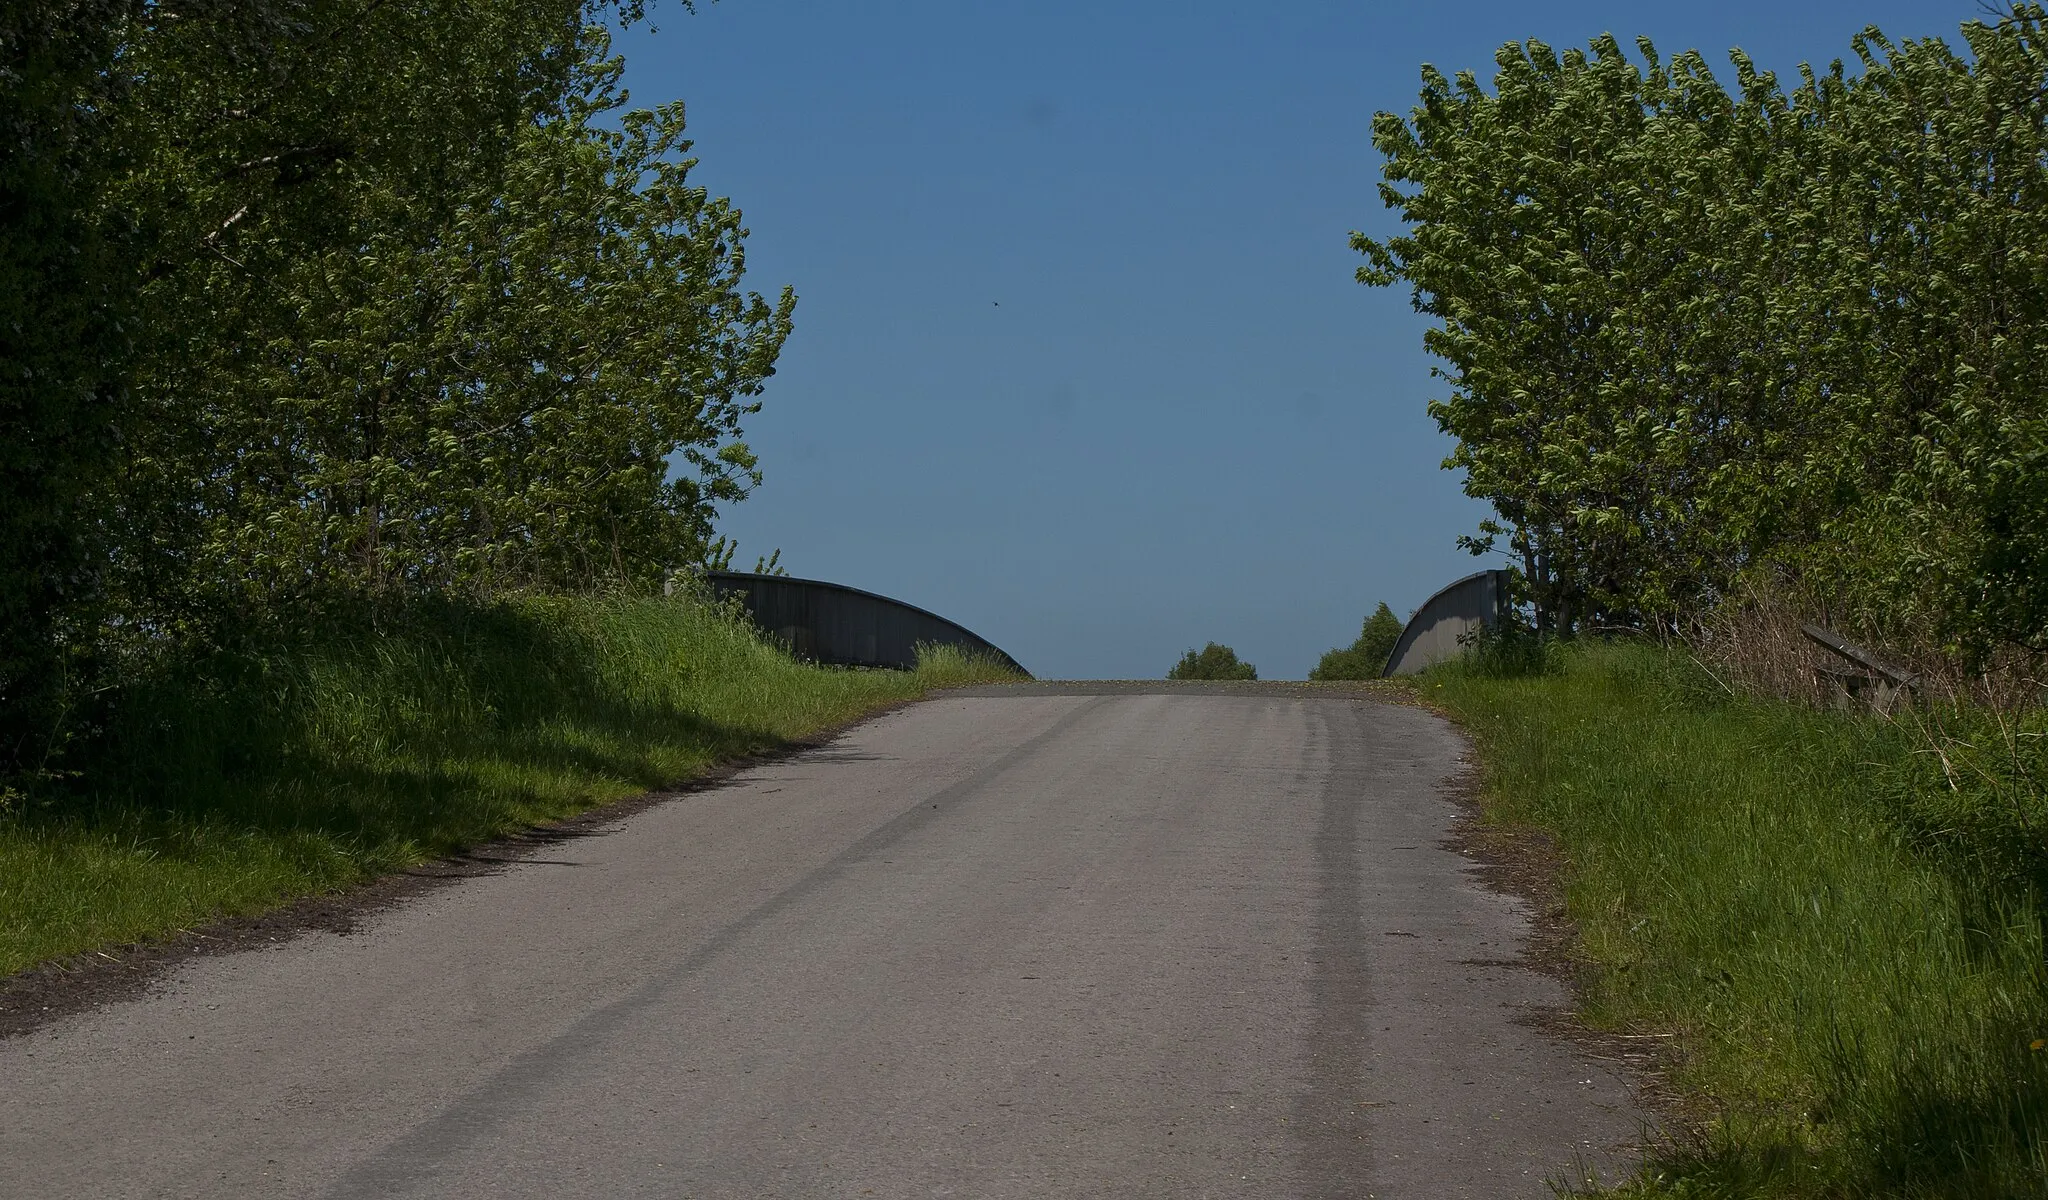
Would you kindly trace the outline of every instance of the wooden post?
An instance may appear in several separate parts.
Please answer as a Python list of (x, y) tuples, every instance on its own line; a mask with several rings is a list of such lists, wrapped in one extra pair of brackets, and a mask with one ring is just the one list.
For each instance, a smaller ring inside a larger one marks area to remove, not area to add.
[(1885, 662), (1864, 649), (1846, 641), (1831, 631), (1813, 624), (1802, 624), (1802, 631), (1809, 639), (1864, 669), (1860, 672), (1822, 667), (1817, 670), (1822, 678), (1833, 680), (1841, 690), (1837, 694), (1837, 707), (1847, 708), (1861, 698), (1871, 710), (1882, 715), (1889, 715), (1901, 696), (1917, 692), (1921, 683), (1921, 676)]

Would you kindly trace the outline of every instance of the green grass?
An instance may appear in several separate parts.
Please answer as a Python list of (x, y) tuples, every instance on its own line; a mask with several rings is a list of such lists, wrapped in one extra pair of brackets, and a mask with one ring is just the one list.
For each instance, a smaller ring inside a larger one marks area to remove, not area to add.
[(353, 884), (493, 837), (686, 779), (716, 762), (771, 748), (938, 687), (1005, 676), (1004, 670), (945, 647), (926, 655), (917, 672), (831, 670), (794, 663), (727, 612), (690, 602), (631, 598), (529, 598), (482, 606), (440, 606), (268, 652), (168, 664), (126, 686), (106, 725), (70, 756), (78, 776), (66, 791), (0, 811), (0, 975), (100, 946), (136, 941)]
[(1554, 656), (1549, 670), (1516, 678), (1469, 667), (1445, 669), (1421, 684), (1474, 734), (1487, 775), (1487, 819), (1550, 830), (1567, 856), (1566, 898), (1596, 978), (1584, 1012), (1598, 1027), (1677, 1034), (1675, 1080), (1705, 1121), (1699, 1135), (1668, 1148), (1622, 1196), (2011, 1197), (2048, 1195), (2048, 1051), (2030, 1048), (2048, 1034), (2048, 974), (2044, 974), (2042, 799), (2027, 778), (2040, 743), (1971, 713), (1946, 716), (1948, 773), (1921, 731), (1730, 697), (1681, 657), (1642, 647), (1598, 647)]

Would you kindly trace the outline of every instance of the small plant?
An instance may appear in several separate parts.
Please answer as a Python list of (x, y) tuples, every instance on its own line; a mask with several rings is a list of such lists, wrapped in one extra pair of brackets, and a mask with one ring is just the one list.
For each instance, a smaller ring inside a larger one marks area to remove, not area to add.
[(1177, 680), (1257, 680), (1257, 672), (1254, 665), (1240, 660), (1233, 649), (1211, 640), (1200, 652), (1189, 649), (1168, 673), (1166, 678)]
[[(714, 539), (706, 546), (700, 571), (727, 572), (732, 570), (738, 543), (723, 534)], [(757, 556), (757, 561), (753, 569), (754, 574), (788, 577), (788, 571), (780, 563), (780, 548), (776, 548), (769, 556)]]

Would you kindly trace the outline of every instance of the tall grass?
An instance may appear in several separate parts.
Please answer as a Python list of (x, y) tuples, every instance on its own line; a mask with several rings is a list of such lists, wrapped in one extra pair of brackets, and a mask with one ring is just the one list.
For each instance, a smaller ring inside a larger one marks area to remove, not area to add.
[(692, 601), (619, 598), (526, 598), (482, 606), (438, 605), (262, 652), (171, 662), (127, 686), (104, 729), (77, 753), (75, 787), (0, 814), (0, 974), (102, 945), (144, 939), (225, 915), (255, 912), (299, 896), (338, 888), (536, 823), (685, 779), (718, 761), (770, 748), (939, 686), (1003, 676), (1001, 668), (946, 649), (926, 653), (917, 673), (826, 669), (799, 664), (761, 640), (729, 611)]
[(2037, 826), (2012, 816), (2010, 789), (1953, 787), (1916, 729), (1733, 697), (1684, 659), (1651, 648), (1610, 646), (1565, 653), (1555, 670), (1535, 675), (1452, 667), (1423, 683), (1473, 731), (1486, 768), (1488, 818), (1552, 830), (1568, 857), (1567, 900), (1596, 976), (1587, 1015), (1605, 1027), (1678, 1034), (1676, 1080), (1707, 1116), (1703, 1137), (1671, 1146), (1625, 1194), (1687, 1197), (1810, 1196), (2007, 1197), (2048, 1195), (2048, 996)]

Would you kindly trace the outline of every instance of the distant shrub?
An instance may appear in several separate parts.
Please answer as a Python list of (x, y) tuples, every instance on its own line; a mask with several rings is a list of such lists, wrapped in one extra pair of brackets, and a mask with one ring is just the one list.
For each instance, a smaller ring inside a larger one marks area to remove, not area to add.
[(1255, 680), (1258, 674), (1254, 665), (1240, 660), (1230, 647), (1211, 641), (1200, 652), (1190, 649), (1168, 673), (1167, 678), (1178, 680)]
[(1379, 678), (1387, 660), (1405, 626), (1385, 602), (1380, 602), (1373, 613), (1363, 621), (1360, 635), (1351, 646), (1332, 649), (1323, 655), (1308, 677), (1313, 681), (1361, 680)]

